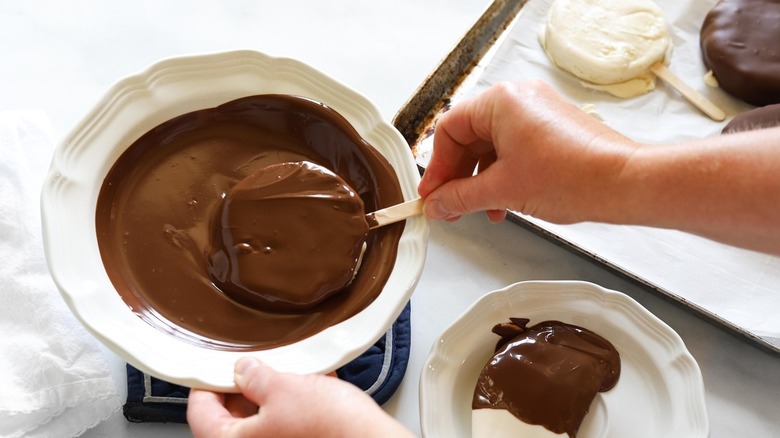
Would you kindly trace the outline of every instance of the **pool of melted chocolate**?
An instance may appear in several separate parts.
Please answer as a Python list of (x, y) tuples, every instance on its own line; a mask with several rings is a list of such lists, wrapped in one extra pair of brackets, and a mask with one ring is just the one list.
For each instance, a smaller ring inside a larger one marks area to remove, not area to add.
[(594, 332), (581, 327), (553, 320), (541, 322), (529, 327), (527, 318), (510, 318), (511, 323), (497, 324), (492, 331), (502, 337), (497, 343), (495, 354), (484, 367), (475, 386), (472, 403), (472, 409), (505, 409), (527, 424), (540, 425), (557, 434), (564, 433), (574, 438), (597, 393), (611, 390), (616, 384), (620, 375), (620, 357), (614, 346), (608, 341)]
[[(99, 193), (96, 212), (96, 226), (101, 257), (109, 277), (121, 297), (134, 313), (156, 328), (193, 343), (211, 348), (234, 350), (261, 350), (286, 345), (313, 335), (358, 313), (376, 298), (386, 283), (394, 264), (403, 223), (378, 228), (368, 233), (360, 269), (350, 284), (324, 301), (305, 309), (258, 309), (244, 305), (231, 298), (216, 286), (208, 274), (207, 257), (212, 248), (213, 212), (233, 186), (258, 169), (283, 162), (308, 161), (330, 169), (344, 180), (362, 198), (366, 212), (403, 202), (403, 195), (394, 170), (384, 157), (363, 139), (347, 121), (330, 107), (305, 98), (286, 95), (259, 95), (245, 97), (215, 107), (184, 114), (163, 123), (140, 137), (117, 160), (106, 177)], [(285, 233), (291, 236), (309, 226), (324, 229), (335, 226), (325, 221), (289, 223)], [(288, 281), (293, 285), (311, 280), (305, 275), (290, 275)]]

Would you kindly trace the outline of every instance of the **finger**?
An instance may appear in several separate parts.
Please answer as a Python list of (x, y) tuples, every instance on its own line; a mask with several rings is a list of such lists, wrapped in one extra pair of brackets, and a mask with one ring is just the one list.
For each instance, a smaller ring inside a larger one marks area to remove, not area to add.
[(225, 407), (231, 414), (234, 418), (242, 418), (257, 414), (258, 410), (258, 406), (254, 403), (246, 398), (243, 394), (226, 394), (224, 403)]
[(236, 421), (224, 405), (225, 400), (223, 394), (216, 393), (209, 391), (191, 389), (188, 397), (187, 416), (187, 420), (194, 435), (200, 437), (213, 437), (220, 436), (226, 425)]
[(487, 215), (489, 220), (493, 223), (498, 223), (503, 222), (506, 218), (508, 211), (505, 209), (495, 210), (487, 210)]
[(480, 157), (478, 165), (478, 172), (483, 172), (488, 169), (491, 165), (497, 161), (497, 156), (495, 152), (491, 152), (484, 155)]
[(266, 436), (267, 428), (262, 414), (263, 410), (257, 407), (267, 402), (267, 382), (276, 372), (269, 366), (254, 358), (246, 357), (238, 360), (234, 368), (234, 379), (242, 394), (231, 394), (225, 397), (225, 410), (231, 413), (232, 421), (223, 421), (222, 432), (224, 436), (234, 438)]
[[(489, 220), (493, 223), (498, 223), (504, 221), (507, 213), (506, 209), (488, 209), (486, 213)], [(491, 165), (496, 162), (497, 158), (496, 153), (491, 153), (481, 158), (479, 163), (478, 170), (480, 172), (484, 172)]]
[(477, 101), (467, 101), (457, 106), (445, 114), (437, 125), (434, 137), (434, 150), (418, 189), (420, 196), (424, 197), (444, 183), (455, 178), (470, 176), (483, 155), (493, 152), (493, 146), (489, 138), (478, 135), (471, 122), (479, 117), (474, 114), (475, 108), (480, 108)]
[(445, 148), (451, 148), (448, 153), (466, 146), (473, 155), (480, 156), (493, 150), (491, 133), (492, 113), (492, 97), (486, 93), (475, 98), (461, 103), (443, 115), (437, 127), (443, 127), (447, 136), (443, 139), (452, 141), (441, 145)]
[(248, 357), (239, 359), (235, 365), (234, 378), (237, 385), (246, 398), (260, 407), (265, 403), (268, 391), (267, 390), (269, 380), (278, 373), (269, 366), (255, 358)]
[(446, 182), (452, 179), (473, 174), (475, 168), (478, 162), (478, 157), (472, 156), (463, 146), (449, 146), (454, 143), (443, 127), (437, 131), (433, 153), (418, 187), (418, 193), (421, 197), (425, 198), (434, 190)]
[(501, 185), (494, 183), (492, 168), (469, 178), (461, 178), (448, 181), (425, 198), (424, 213), (428, 218), (436, 220), (450, 220), (472, 212), (487, 210), (504, 210), (505, 206), (498, 204), (500, 198), (496, 192), (501, 190)]

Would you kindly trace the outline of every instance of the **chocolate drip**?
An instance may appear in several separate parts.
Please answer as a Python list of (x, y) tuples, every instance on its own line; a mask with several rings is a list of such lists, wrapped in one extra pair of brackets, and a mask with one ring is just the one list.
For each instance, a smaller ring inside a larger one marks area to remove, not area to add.
[[(228, 297), (209, 277), (207, 257), (220, 243), (212, 244), (211, 218), (233, 186), (259, 169), (278, 163), (306, 161), (328, 168), (343, 179), (358, 195), (369, 212), (404, 201), (401, 189), (391, 165), (376, 150), (364, 141), (346, 120), (330, 108), (308, 99), (285, 95), (264, 95), (247, 97), (171, 119), (143, 135), (122, 154), (107, 175), (98, 197), (96, 220), (99, 247), (106, 271), (121, 297), (135, 313), (156, 328), (199, 345), (218, 349), (249, 350), (272, 348), (301, 340), (352, 316), (369, 305), (382, 290), (394, 264), (403, 222), (368, 232), (360, 270), (351, 283), (315, 305), (304, 309), (255, 309)], [(287, 223), (286, 236), (308, 233), (313, 229), (325, 232), (334, 231), (340, 226), (318, 221)], [(291, 289), (314, 280), (308, 275), (279, 275), (280, 282), (288, 281)], [(251, 269), (242, 269), (238, 283), (253, 283)]]
[(501, 336), (496, 348), (496, 353), (483, 368), (476, 385), (472, 402), (472, 409), (505, 409), (527, 424), (540, 425), (555, 433), (567, 433), (571, 438), (575, 436), (597, 393), (607, 391), (614, 387), (620, 375), (620, 359), (617, 351), (606, 339), (586, 329), (557, 321), (545, 321), (528, 328), (529, 319), (511, 318), (511, 323), (496, 325), (493, 331)]

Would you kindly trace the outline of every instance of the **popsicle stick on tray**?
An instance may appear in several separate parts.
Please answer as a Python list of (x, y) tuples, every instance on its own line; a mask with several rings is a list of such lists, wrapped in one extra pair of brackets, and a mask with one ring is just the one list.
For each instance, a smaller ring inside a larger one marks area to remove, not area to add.
[(660, 62), (653, 65), (650, 69), (652, 73), (676, 90), (684, 97), (705, 114), (716, 121), (723, 121), (726, 117), (724, 111), (683, 81), (664, 64)]

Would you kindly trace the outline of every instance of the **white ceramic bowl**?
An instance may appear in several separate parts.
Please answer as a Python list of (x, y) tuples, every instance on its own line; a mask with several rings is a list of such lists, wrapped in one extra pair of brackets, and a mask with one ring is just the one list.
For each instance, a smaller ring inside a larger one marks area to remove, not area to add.
[(547, 320), (557, 320), (587, 328), (602, 336), (613, 344), (621, 356), (621, 376), (614, 389), (597, 395), (577, 435), (584, 437), (708, 437), (709, 429), (702, 375), (697, 363), (686, 348), (681, 338), (668, 326), (627, 295), (590, 283), (578, 281), (531, 281), (518, 283), (484, 295), (451, 324), (434, 344), (421, 375), (420, 394), (421, 426), (424, 437), (467, 438), (471, 436), (471, 405), (474, 388), (481, 370), (492, 355), (498, 337), (490, 331), (494, 325), (508, 321), (509, 317), (529, 318), (531, 325)]
[(92, 334), (129, 363), (157, 377), (182, 385), (234, 392), (233, 365), (239, 357), (251, 354), (280, 370), (299, 373), (329, 372), (357, 357), (371, 346), (393, 323), (410, 297), (423, 267), (429, 227), (422, 216), (408, 220), (401, 238), (394, 268), (383, 290), (373, 303), (353, 317), (299, 342), (273, 349), (248, 353), (223, 351), (199, 347), (179, 340), (152, 327), (131, 312), (122, 300), (106, 274), (99, 254), (95, 225), (95, 210), (101, 183), (116, 159), (140, 136), (161, 123), (181, 114), (218, 105), (243, 96), (274, 93), (305, 96), (328, 105), (347, 119), (367, 142), (373, 145), (395, 168), (405, 200), (415, 198), (419, 175), (410, 149), (399, 132), (382, 118), (377, 108), (362, 95), (311, 67), (293, 59), (273, 57), (253, 51), (235, 51), (167, 59), (117, 83), (56, 149), (42, 193), (42, 214), (44, 245), (51, 274), (72, 312)]

